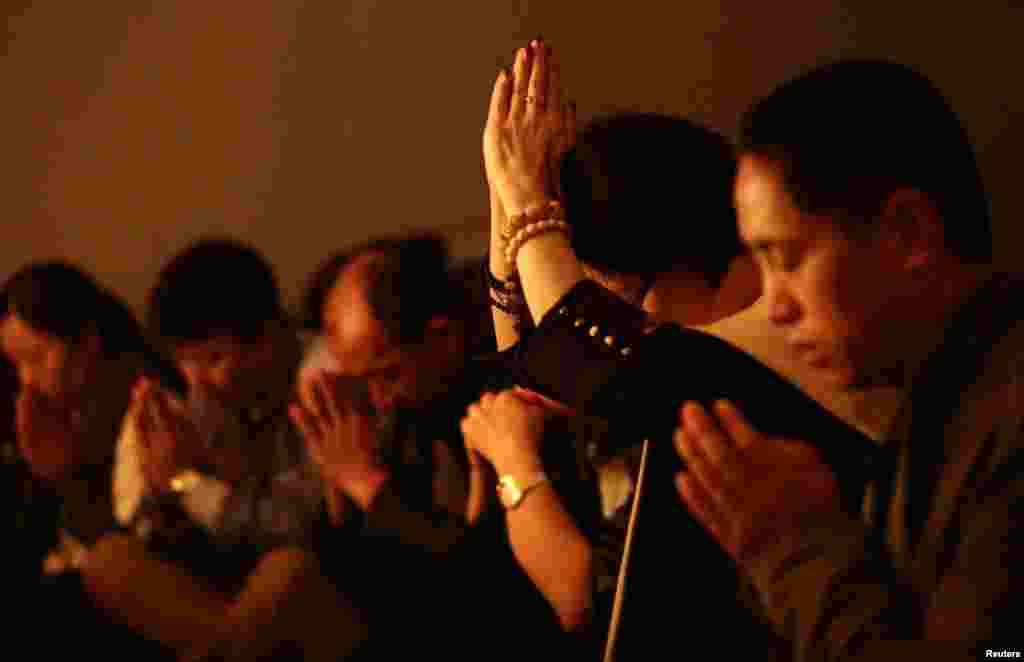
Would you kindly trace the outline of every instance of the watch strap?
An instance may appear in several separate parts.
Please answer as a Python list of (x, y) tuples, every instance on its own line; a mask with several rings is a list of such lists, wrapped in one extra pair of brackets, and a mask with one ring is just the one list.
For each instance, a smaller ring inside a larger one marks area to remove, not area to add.
[(537, 472), (527, 476), (521, 481), (513, 475), (507, 475), (499, 477), (497, 489), (500, 500), (507, 510), (512, 510), (516, 508), (524, 501), (528, 494), (538, 487), (551, 481), (544, 472)]

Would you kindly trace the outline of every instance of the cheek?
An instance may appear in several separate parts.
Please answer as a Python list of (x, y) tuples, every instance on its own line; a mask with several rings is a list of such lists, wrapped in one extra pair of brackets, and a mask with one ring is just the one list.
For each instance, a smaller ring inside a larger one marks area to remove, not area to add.
[(857, 334), (860, 288), (842, 262), (834, 259), (822, 259), (808, 265), (794, 289), (808, 325), (814, 328), (817, 332), (838, 340)]
[(56, 392), (63, 392), (74, 388), (78, 371), (74, 362), (67, 353), (59, 351), (52, 351), (48, 355), (37, 377), (42, 386), (48, 390)]

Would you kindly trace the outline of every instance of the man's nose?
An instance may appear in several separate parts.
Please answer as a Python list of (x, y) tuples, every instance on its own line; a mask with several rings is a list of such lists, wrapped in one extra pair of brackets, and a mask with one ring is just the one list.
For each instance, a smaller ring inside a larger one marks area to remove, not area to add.
[(765, 285), (765, 294), (768, 298), (769, 306), (769, 318), (772, 323), (779, 326), (791, 325), (798, 321), (800, 314), (799, 306), (794, 298), (781, 287), (774, 285)]

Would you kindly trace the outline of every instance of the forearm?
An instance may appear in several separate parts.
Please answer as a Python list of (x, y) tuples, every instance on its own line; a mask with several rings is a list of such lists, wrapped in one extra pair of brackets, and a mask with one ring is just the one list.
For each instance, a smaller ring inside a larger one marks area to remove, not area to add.
[[(501, 230), (507, 222), (507, 216), (495, 190), (491, 186), (490, 191), (490, 208), (491, 224), (489, 258), (489, 269), (494, 276), (503, 281), (507, 281), (513, 272), (505, 257), (504, 245), (501, 239)], [(491, 310), (498, 350), (505, 350), (512, 346), (518, 341), (514, 317), (491, 304)]]
[(517, 263), (523, 290), (531, 315), (538, 325), (547, 313), (578, 283), (586, 277), (567, 236), (559, 232), (549, 232), (530, 239), (519, 249)]
[[(361, 614), (333, 588), (319, 572), (314, 554), (295, 547), (281, 547), (266, 553), (249, 576), (243, 589), (229, 604), (220, 628), (218, 638), (232, 653), (235, 659), (269, 659), (284, 643), (297, 644), (309, 655), (314, 653), (319, 659), (337, 659), (345, 657), (366, 635), (366, 627)], [(331, 613), (332, 626), (325, 632), (319, 619), (309, 619), (309, 612)]]
[(178, 650), (185, 650), (196, 642), (211, 642), (216, 638), (229, 610), (230, 599), (205, 585), (176, 565), (158, 560), (150, 556), (142, 542), (129, 535), (113, 535), (102, 539), (92, 548), (82, 569), (84, 585), (95, 602), (118, 622), (148, 637)]
[(568, 631), (576, 630), (585, 624), (592, 604), (591, 583), (592, 550), (589, 542), (579, 530), (549, 483), (536, 488), (518, 507), (507, 514), (508, 529), (513, 553), (524, 570), (555, 610), (564, 629)]
[[(153, 558), (139, 541), (127, 536), (112, 536), (101, 541), (91, 552), (83, 571), (84, 582), (92, 598), (117, 621), (133, 630), (179, 651), (189, 651), (193, 654), (223, 646), (246, 657), (269, 653), (283, 641), (303, 639), (302, 617), (294, 606), (315, 598), (320, 602), (319, 609), (331, 608), (339, 617), (358, 625), (358, 615), (320, 580), (312, 554), (296, 548), (279, 548), (264, 555), (238, 595), (233, 596), (217, 591), (179, 566)], [(339, 651), (348, 642), (338, 642)]]

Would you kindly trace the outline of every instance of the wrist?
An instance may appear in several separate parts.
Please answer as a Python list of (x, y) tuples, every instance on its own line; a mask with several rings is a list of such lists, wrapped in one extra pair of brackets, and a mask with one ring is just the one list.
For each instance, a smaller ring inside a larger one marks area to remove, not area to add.
[(496, 472), (499, 477), (508, 476), (523, 477), (538, 473), (543, 472), (543, 465), (538, 454), (535, 452), (523, 451), (498, 458), (492, 463)]
[(504, 211), (508, 218), (513, 218), (520, 215), (525, 214), (533, 210), (546, 207), (553, 201), (557, 201), (557, 196), (539, 190), (522, 194), (505, 206)]

